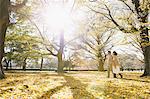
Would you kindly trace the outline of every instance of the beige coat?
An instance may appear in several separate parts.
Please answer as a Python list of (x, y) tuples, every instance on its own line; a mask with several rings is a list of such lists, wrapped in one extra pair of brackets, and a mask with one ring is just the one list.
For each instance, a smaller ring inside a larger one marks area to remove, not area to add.
[(112, 65), (113, 58), (112, 55), (107, 55), (106, 58), (104, 65), (108, 68), (110, 68), (111, 71)]
[(113, 55), (112, 66), (113, 67), (120, 67), (119, 61), (117, 56), (115, 55)]

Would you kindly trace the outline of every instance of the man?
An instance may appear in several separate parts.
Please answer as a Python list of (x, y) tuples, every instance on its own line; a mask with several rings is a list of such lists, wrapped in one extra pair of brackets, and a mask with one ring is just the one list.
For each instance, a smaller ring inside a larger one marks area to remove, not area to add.
[(108, 53), (105, 60), (106, 67), (107, 65), (108, 78), (110, 77), (110, 73), (112, 69), (112, 62), (113, 58), (111, 54), (111, 51), (108, 51)]

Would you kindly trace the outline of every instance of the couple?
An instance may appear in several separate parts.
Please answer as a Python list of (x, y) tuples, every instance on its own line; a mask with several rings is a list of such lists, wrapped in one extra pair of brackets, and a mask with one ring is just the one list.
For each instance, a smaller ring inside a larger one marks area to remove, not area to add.
[(110, 76), (110, 71), (112, 71), (114, 78), (117, 78), (117, 76), (115, 75), (119, 74), (122, 79), (122, 74), (120, 72), (120, 66), (119, 61), (117, 55), (117, 54), (114, 50), (113, 55), (111, 55), (111, 51), (108, 51), (108, 55), (106, 56), (105, 65), (106, 65), (108, 69), (107, 68), (108, 74), (108, 79)]

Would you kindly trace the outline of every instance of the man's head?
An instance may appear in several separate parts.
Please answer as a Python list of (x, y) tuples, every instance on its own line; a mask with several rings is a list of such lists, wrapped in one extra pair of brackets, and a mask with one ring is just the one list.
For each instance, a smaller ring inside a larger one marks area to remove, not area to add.
[(108, 51), (108, 54), (111, 54), (111, 51)]

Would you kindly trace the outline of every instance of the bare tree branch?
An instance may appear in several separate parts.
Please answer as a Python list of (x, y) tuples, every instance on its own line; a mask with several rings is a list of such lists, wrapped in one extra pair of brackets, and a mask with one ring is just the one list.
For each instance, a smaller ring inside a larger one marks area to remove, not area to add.
[(16, 11), (21, 8), (23, 8), (28, 1), (29, 0), (24, 0), (22, 3), (18, 4), (10, 4), (9, 9), (11, 11)]
[(88, 6), (87, 6), (90, 10), (96, 13), (100, 14), (104, 16), (108, 19), (111, 20), (107, 15), (107, 14), (97, 11)]
[(120, 1), (127, 6), (132, 13), (135, 13), (133, 9), (123, 0), (118, 0)]
[(53, 50), (50, 50), (47, 46), (46, 48), (50, 53), (51, 55), (56, 56), (58, 55), (56, 54), (55, 54), (51, 51)]
[[(35, 26), (39, 33), (42, 38), (43, 41), (45, 41), (45, 40), (44, 36), (43, 36), (41, 31), (35, 22), (30, 19), (27, 15), (21, 13), (17, 13), (24, 16), (22, 17), (25, 17)], [(46, 48), (50, 53), (51, 55), (56, 56), (58, 56), (52, 52), (47, 46), (48, 45), (44, 44)], [(49, 42), (50, 43), (50, 47), (51, 45), (57, 52), (58, 50), (54, 45)]]

